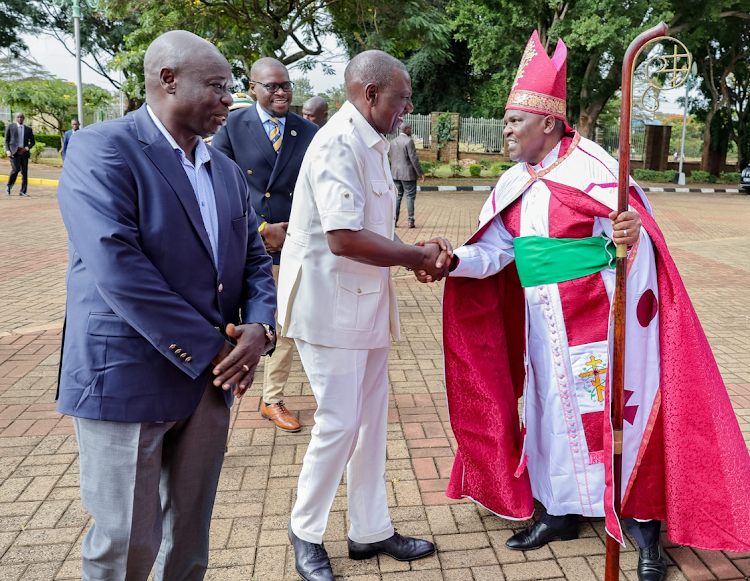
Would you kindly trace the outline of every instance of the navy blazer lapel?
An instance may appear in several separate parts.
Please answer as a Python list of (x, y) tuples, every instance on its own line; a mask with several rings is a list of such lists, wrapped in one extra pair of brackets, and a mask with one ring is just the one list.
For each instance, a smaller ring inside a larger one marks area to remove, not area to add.
[(268, 163), (273, 168), (277, 161), (277, 154), (272, 145), (254, 105), (249, 112), (245, 121), (248, 127), (248, 134), (250, 139), (259, 150)]
[(218, 258), (217, 271), (221, 274), (225, 258), (232, 227), (231, 223), (230, 208), (226, 183), (223, 173), (218, 163), (211, 161), (211, 172), (217, 211), (218, 233)]
[(273, 183), (280, 174), (291, 158), (296, 147), (300, 125), (296, 117), (290, 113), (286, 119), (283, 137), (282, 146), (278, 154), (277, 159), (266, 189), (270, 190)]
[(146, 144), (143, 150), (176, 193), (213, 263), (213, 252), (200, 211), (194, 190), (171, 145), (156, 126), (150, 117), (145, 104), (133, 114), (139, 141)]

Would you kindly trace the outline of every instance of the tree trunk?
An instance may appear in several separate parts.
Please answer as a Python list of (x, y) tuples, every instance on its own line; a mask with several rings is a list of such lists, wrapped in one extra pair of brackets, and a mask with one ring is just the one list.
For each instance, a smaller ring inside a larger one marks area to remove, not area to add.
[(142, 106), (145, 101), (141, 99), (127, 95), (125, 95), (126, 101), (127, 101), (125, 111), (126, 114), (136, 110)]
[(710, 169), (709, 169), (711, 153), (710, 149), (711, 143), (711, 124), (716, 112), (713, 108), (708, 111), (704, 127), (702, 148), (701, 161), (700, 167), (702, 171), (708, 171), (710, 174)]
[(596, 123), (605, 103), (598, 100), (593, 102), (592, 102), (586, 107), (581, 106), (577, 130), (582, 136), (593, 140), (595, 137)]

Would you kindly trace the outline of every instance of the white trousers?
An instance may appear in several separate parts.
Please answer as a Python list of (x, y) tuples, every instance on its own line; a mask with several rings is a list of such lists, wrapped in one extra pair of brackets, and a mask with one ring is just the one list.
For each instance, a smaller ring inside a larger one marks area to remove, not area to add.
[(295, 343), (317, 402), (314, 427), (299, 479), (297, 499), (291, 515), (292, 530), (298, 538), (321, 545), (331, 509), (345, 466), (347, 470), (347, 493), (350, 524), (349, 538), (359, 543), (373, 543), (389, 538), (395, 533), (389, 516), (385, 477), (388, 407), (388, 347), (369, 350), (340, 349), (313, 345), (297, 339)]

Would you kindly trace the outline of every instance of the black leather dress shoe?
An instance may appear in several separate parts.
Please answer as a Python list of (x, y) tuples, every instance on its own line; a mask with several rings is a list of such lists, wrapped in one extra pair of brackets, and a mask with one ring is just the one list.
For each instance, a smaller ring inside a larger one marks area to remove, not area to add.
[(295, 553), (295, 566), (298, 574), (304, 581), (334, 581), (334, 577), (332, 571), (328, 555), (323, 545), (311, 543), (298, 538), (293, 532), (290, 523), (288, 527), (288, 534)]
[(639, 581), (665, 581), (667, 574), (667, 566), (666, 557), (663, 549), (660, 544), (655, 547), (643, 549), (639, 549), (639, 558), (637, 570)]
[(506, 541), (506, 545), (509, 549), (522, 551), (539, 549), (551, 541), (556, 540), (570, 540), (578, 538), (578, 525), (565, 529), (559, 529), (550, 527), (538, 520), (536, 523), (512, 536)]
[(385, 540), (373, 543), (359, 543), (348, 539), (349, 559), (360, 560), (371, 558), (379, 554), (385, 554), (399, 561), (411, 561), (432, 555), (435, 551), (435, 546), (431, 542), (414, 538), (405, 537), (395, 532), (393, 536)]

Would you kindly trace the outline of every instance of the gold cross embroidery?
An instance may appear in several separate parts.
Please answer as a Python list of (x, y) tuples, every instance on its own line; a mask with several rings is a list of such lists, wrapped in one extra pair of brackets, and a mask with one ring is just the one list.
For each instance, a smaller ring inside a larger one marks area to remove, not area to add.
[(597, 359), (592, 355), (590, 359), (587, 363), (592, 368), (591, 371), (584, 372), (579, 375), (580, 378), (592, 377), (591, 384), (597, 391), (598, 401), (602, 402), (604, 398), (604, 393), (605, 387), (601, 382), (600, 374), (607, 371), (607, 368), (599, 369), (598, 366), (602, 364), (602, 360)]

